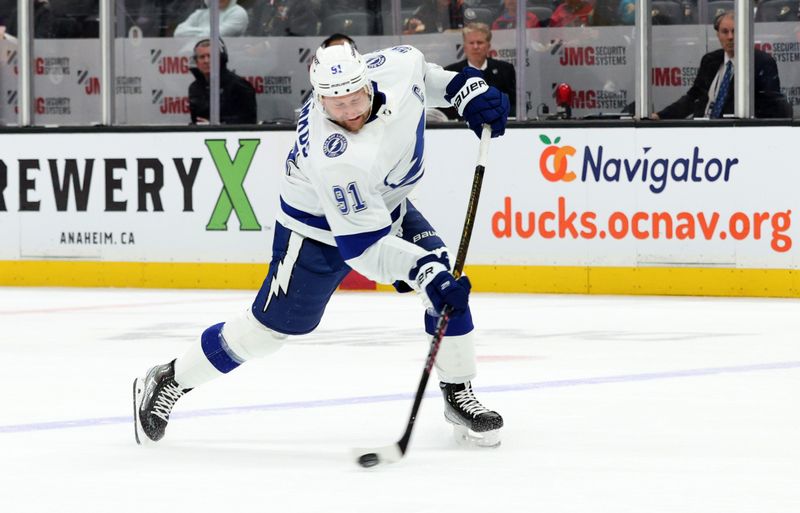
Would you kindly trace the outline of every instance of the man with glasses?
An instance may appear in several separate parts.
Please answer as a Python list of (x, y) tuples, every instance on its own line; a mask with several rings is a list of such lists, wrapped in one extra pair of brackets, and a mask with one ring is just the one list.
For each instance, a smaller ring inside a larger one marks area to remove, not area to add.
[[(729, 11), (719, 15), (715, 20), (714, 25), (721, 48), (703, 56), (695, 81), (687, 93), (676, 101), (657, 113), (650, 114), (652, 119), (681, 119), (689, 117), (715, 119), (734, 112), (734, 89), (733, 85), (734, 67), (734, 35), (735, 21), (733, 12)], [(791, 108), (780, 90), (780, 81), (776, 62), (770, 55), (756, 48), (754, 56), (754, 84), (755, 96), (754, 113), (756, 118), (770, 118), (791, 117)]]

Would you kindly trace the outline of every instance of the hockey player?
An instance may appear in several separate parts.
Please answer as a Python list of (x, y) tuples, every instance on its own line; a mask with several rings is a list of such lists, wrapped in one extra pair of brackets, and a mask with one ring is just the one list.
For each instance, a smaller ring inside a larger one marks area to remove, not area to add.
[(478, 136), (484, 123), (491, 125), (493, 138), (504, 134), (509, 108), (509, 98), (484, 82), (478, 70), (468, 67), (459, 74), (426, 62), (422, 53), (411, 46), (399, 46), (362, 56), (348, 43), (318, 49), (309, 71), (314, 94), (301, 109), (294, 146), (289, 152), (282, 181), (273, 242), (273, 254), (267, 276), (251, 307), (240, 315), (206, 329), (186, 353), (171, 362), (151, 368), (144, 377), (134, 380), (134, 415), (137, 443), (162, 439), (173, 407), (183, 393), (233, 370), (246, 361), (275, 352), (285, 344), (288, 336), (307, 334), (316, 328), (331, 296), (351, 268), (380, 283), (394, 283), (400, 292), (417, 290), (426, 306), (425, 328), (432, 335), (439, 314), (447, 304), (454, 310), (435, 364), (445, 402), (445, 419), (455, 425), (457, 437), (486, 446), (498, 446), (502, 417), (475, 399), (471, 382), (476, 373), (472, 320), (468, 303), (470, 284), (465, 275), (457, 280), (452, 277), (450, 253), (423, 215), (406, 198), (424, 173), (425, 107), (455, 106)]

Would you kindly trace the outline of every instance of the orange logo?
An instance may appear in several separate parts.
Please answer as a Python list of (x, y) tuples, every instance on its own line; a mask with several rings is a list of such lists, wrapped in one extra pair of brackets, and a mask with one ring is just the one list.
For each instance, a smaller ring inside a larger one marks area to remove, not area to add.
[[(552, 182), (556, 182), (560, 181), (569, 182), (573, 181), (576, 177), (575, 173), (567, 169), (567, 157), (574, 155), (576, 151), (574, 147), (570, 146), (555, 146), (560, 140), (559, 136), (553, 142), (545, 135), (538, 136), (542, 142), (548, 145), (542, 152), (540, 157), (539, 164), (540, 170), (545, 179)], [(551, 162), (552, 156), (552, 167), (548, 166)]]

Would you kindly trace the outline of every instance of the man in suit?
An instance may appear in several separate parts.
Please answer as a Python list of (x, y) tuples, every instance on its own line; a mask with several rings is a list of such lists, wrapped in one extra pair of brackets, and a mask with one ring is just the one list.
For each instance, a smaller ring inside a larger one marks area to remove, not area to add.
[[(470, 23), (462, 29), (464, 54), (466, 59), (449, 65), (444, 68), (449, 71), (461, 72), (467, 65), (482, 71), (483, 77), (488, 85), (495, 87), (508, 96), (511, 105), (510, 109), (511, 115), (515, 115), (516, 110), (516, 79), (515, 70), (512, 64), (488, 57), (491, 47), (492, 32), (486, 23)], [(458, 116), (454, 108), (443, 109), (449, 119), (457, 119)]]
[[(725, 114), (734, 114), (733, 64), (734, 50), (734, 13), (729, 11), (719, 15), (715, 20), (714, 26), (722, 48), (703, 55), (695, 81), (687, 93), (676, 101), (659, 112), (650, 115), (651, 119), (681, 119), (692, 115), (696, 117), (720, 118)], [(776, 62), (769, 54), (755, 49), (754, 62), (754, 95), (755, 99), (754, 110), (755, 118), (791, 117), (791, 108), (780, 90), (780, 82)]]

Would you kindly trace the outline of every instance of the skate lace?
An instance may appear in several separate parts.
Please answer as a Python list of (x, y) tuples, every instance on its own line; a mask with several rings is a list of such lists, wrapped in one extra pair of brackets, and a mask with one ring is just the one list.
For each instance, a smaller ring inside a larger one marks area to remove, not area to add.
[(474, 417), (476, 416), (490, 411), (481, 404), (475, 397), (470, 385), (467, 385), (465, 389), (454, 393), (456, 404), (462, 409)]
[(166, 422), (169, 420), (169, 416), (173, 407), (176, 402), (184, 393), (175, 383), (171, 383), (164, 386), (157, 396), (152, 409), (152, 414), (160, 418)]

